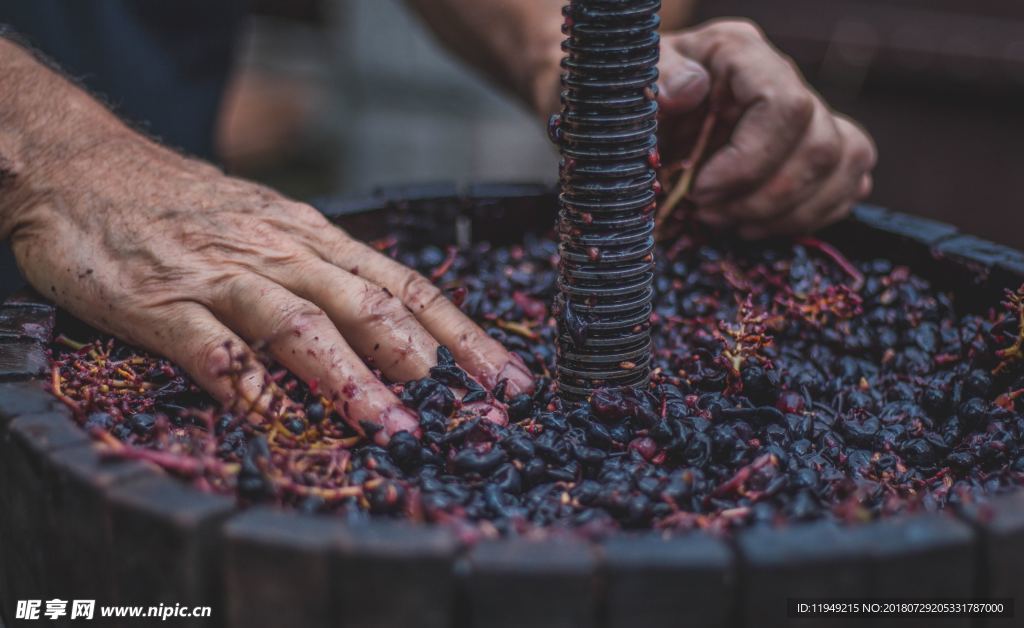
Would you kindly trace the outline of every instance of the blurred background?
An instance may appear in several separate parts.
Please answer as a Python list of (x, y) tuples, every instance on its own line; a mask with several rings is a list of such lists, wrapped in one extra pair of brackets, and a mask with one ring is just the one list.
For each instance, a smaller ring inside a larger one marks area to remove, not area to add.
[(554, 181), (557, 175), (557, 152), (547, 137), (544, 124), (517, 102), (497, 90), (446, 52), (401, 0), (331, 0), (296, 2), (259, 1), (240, 52), (236, 78), (225, 103), (218, 146), (227, 168), (236, 173), (258, 178), (298, 196), (368, 190), (385, 183), (491, 180)]
[(779, 0), (718, 0), (699, 3), (695, 18), (701, 20), (727, 15), (742, 15), (758, 21), (775, 45), (794, 58), (805, 74), (835, 109), (846, 113), (867, 127), (877, 143), (880, 155), (872, 201), (891, 208), (938, 218), (995, 241), (1024, 248), (1024, 2), (1015, 0)]
[[(556, 157), (539, 121), (444, 52), (400, 0), (306, 0), (299, 2), (262, 1), (252, 19), (240, 57), (237, 78), (223, 116), (219, 146), (229, 170), (261, 179), (300, 196), (370, 189), (384, 183), (447, 180), (554, 180)], [(667, 30), (726, 16), (746, 16), (759, 23), (776, 46), (795, 59), (807, 77), (834, 107), (865, 124), (876, 140), (880, 155), (872, 203), (940, 219), (996, 241), (1024, 248), (1024, 2), (1009, 0), (719, 0), (698, 2), (664, 0), (663, 19)]]
[[(541, 121), (446, 53), (401, 0), (255, 0), (237, 57), (237, 69), (222, 111), (216, 146), (224, 166), (232, 173), (260, 180), (300, 198), (369, 190), (381, 184), (472, 180), (555, 181), (557, 156)], [(663, 24), (670, 30), (725, 16), (746, 16), (758, 22), (776, 46), (795, 59), (807, 77), (835, 108), (866, 125), (880, 148), (873, 203), (942, 220), (998, 242), (1024, 248), (1024, 3), (1017, 0), (766, 0), (663, 0)], [(0, 266), (13, 267), (8, 254)]]

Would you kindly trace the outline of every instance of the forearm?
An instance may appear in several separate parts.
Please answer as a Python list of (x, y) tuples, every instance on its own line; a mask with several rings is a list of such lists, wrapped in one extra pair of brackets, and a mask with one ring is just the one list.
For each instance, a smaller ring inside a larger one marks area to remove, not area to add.
[[(563, 39), (561, 9), (569, 0), (408, 0), (446, 46), (466, 62), (480, 70), (495, 82), (513, 93), (543, 119), (556, 112), (559, 104), (559, 86), (561, 51), (560, 43)], [(662, 12), (665, 28), (680, 28), (691, 19), (696, 0), (662, 0)]]
[(660, 11), (662, 23), (662, 30), (668, 32), (678, 30), (686, 27), (692, 25), (696, 10), (697, 0), (662, 0), (662, 6)]
[(446, 46), (466, 62), (480, 70), (493, 81), (514, 94), (540, 117), (545, 118), (557, 109), (558, 97), (559, 64), (561, 56), (560, 43), (564, 37), (561, 31), (561, 8), (567, 0), (406, 0), (418, 12)]
[(39, 61), (29, 52), (10, 40), (0, 37), (0, 240), (10, 237), (27, 210), (37, 205), (72, 201), (83, 180), (101, 177), (103, 160), (135, 151), (166, 153), (168, 159), (178, 159), (172, 152), (161, 149), (125, 125), (111, 112), (81, 89)]

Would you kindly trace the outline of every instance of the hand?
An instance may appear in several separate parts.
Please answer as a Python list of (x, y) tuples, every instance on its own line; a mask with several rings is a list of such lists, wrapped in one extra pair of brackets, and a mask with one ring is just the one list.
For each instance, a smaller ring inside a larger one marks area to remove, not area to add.
[(876, 154), (872, 140), (852, 120), (831, 111), (803, 80), (791, 61), (771, 46), (758, 28), (743, 20), (716, 21), (692, 30), (662, 37), (659, 90), (662, 159), (667, 165), (688, 156), (712, 97), (720, 99), (716, 104), (718, 119), (707, 154), (701, 163), (689, 197), (697, 207), (697, 217), (714, 225), (736, 225), (742, 237), (755, 238), (812, 231), (843, 217), (854, 203), (870, 193)]
[[(364, 365), (363, 356), (394, 382), (424, 377), (435, 363), (439, 343), (450, 347), (460, 365), (487, 388), (506, 378), (510, 395), (529, 391), (533, 381), (523, 364), (452, 305), (430, 281), (346, 235), (310, 206), (289, 200), (262, 186), (225, 176), (211, 166), (179, 156), (124, 130), (119, 138), (103, 142), (57, 169), (39, 198), (21, 208), (15, 217), (11, 240), (22, 271), (36, 288), (93, 326), (165, 356), (182, 366), (201, 386), (225, 403), (266, 403), (266, 372), (248, 350), (249, 343), (264, 342), (273, 358), (308, 383), (316, 380), (323, 395), (333, 398), (337, 410), (355, 429), (365, 433), (363, 422), (382, 426), (374, 438), (383, 445), (396, 431), (418, 432), (418, 418)], [(240, 383), (228, 377), (229, 367), (241, 352), (248, 367)], [(505, 412), (491, 404), (475, 409), (503, 423)]]

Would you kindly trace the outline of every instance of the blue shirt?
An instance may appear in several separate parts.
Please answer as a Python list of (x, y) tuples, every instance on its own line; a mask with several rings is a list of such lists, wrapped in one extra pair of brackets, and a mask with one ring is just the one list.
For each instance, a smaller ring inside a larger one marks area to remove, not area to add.
[[(106, 103), (128, 123), (164, 143), (192, 155), (214, 160), (214, 133), (222, 97), (232, 64), (232, 57), (247, 8), (245, 0), (0, 0), (0, 23), (16, 32), (21, 43), (31, 46), (56, 63), (60, 69)], [(0, 242), (0, 301), (22, 283), (7, 244)]]
[(246, 7), (246, 0), (13, 0), (0, 2), (0, 24), (7, 24), (27, 43), (57, 63), (66, 74), (78, 81), (128, 122), (166, 144), (197, 156), (212, 160), (215, 124)]

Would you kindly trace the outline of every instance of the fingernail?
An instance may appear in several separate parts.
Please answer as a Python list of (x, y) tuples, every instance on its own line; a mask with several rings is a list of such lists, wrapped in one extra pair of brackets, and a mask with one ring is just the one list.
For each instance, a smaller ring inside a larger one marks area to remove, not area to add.
[(665, 73), (659, 82), (659, 94), (660, 98), (673, 104), (695, 106), (706, 96), (708, 77), (706, 70), (698, 63), (689, 59), (684, 59), (679, 67)]
[(524, 394), (532, 392), (534, 388), (534, 381), (533, 377), (520, 356), (513, 353), (509, 362), (503, 367), (498, 376), (498, 380), (504, 379), (507, 380), (507, 392), (512, 395)]
[(408, 431), (418, 438), (422, 437), (417, 416), (410, 409), (398, 406), (394, 406), (381, 413), (380, 417), (380, 423), (383, 428), (374, 435), (373, 439), (379, 445), (383, 446), (387, 444), (390, 439), (391, 435), (401, 431)]

